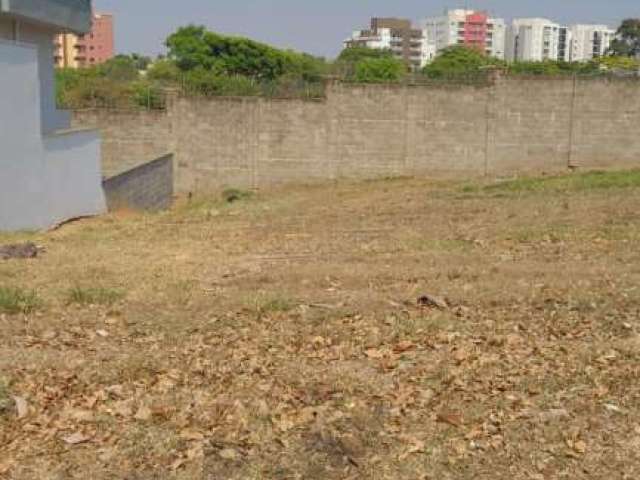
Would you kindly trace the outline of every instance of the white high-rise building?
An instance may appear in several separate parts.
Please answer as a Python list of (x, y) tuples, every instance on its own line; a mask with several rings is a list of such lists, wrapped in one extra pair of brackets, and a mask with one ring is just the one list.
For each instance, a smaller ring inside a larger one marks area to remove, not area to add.
[(514, 61), (570, 60), (571, 31), (567, 28), (544, 18), (522, 18), (514, 19), (510, 28), (508, 29), (506, 55), (507, 60)]
[(425, 18), (422, 22), (422, 27), (426, 33), (427, 40), (432, 46), (432, 50), (438, 52), (447, 47), (455, 45), (463, 45), (476, 48), (491, 56), (501, 59), (505, 58), (505, 38), (506, 31), (504, 18), (491, 18), (484, 12), (462, 9), (446, 10), (443, 16)]
[(571, 55), (571, 61), (584, 62), (603, 56), (607, 52), (617, 32), (604, 25), (592, 25), (578, 24), (571, 27), (572, 40)]

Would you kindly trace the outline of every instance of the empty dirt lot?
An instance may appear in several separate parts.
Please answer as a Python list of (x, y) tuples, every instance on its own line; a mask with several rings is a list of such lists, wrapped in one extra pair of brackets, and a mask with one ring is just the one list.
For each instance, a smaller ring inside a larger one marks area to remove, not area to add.
[(160, 215), (119, 214), (75, 222), (47, 234), (0, 235), (0, 244), (33, 241), (45, 249), (34, 259), (0, 261), (0, 478), (17, 479), (497, 479), (640, 479), (640, 171), (479, 184), (436, 183), (416, 178), (289, 188), (249, 196), (236, 191), (233, 203), (199, 198)]

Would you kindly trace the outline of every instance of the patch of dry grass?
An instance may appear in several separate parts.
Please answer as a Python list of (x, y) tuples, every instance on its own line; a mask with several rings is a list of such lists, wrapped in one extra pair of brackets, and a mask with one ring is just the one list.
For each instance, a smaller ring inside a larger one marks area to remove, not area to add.
[(40, 307), (42, 303), (35, 291), (27, 290), (16, 287), (8, 287), (0, 286), (0, 313), (11, 314), (16, 314), (20, 313), (27, 314), (32, 313)]
[[(0, 262), (0, 282), (36, 290), (43, 304), (36, 312), (0, 312), (0, 377), (11, 378), (11, 393), (28, 402), (28, 415), (18, 419), (10, 408), (0, 419), (0, 474), (12, 479), (74, 478), (375, 479), (599, 479), (640, 477), (639, 287), (640, 189), (619, 172), (610, 177), (534, 180), (502, 187), (465, 189), (459, 184), (407, 179), (288, 188), (253, 195), (251, 202), (200, 199), (164, 214), (111, 216), (74, 223), (36, 238), (47, 250), (38, 260)], [(425, 294), (446, 298), (449, 307), (443, 310), (418, 306), (416, 299)], [(10, 239), (33, 239), (28, 233)]]

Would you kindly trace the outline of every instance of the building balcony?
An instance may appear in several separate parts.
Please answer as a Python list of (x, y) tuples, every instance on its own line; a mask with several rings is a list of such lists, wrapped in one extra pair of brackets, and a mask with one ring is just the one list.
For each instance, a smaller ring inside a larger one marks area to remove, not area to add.
[(58, 30), (67, 30), (76, 33), (84, 33), (90, 31), (92, 13), (91, 0), (2, 0), (0, 3), (0, 14), (5, 14), (20, 19), (50, 26)]

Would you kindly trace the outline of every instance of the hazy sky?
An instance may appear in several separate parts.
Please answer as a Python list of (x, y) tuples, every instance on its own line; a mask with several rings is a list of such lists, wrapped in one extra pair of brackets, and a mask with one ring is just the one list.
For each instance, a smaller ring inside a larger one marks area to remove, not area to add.
[(604, 23), (616, 28), (622, 18), (640, 16), (640, 0), (468, 0), (286, 0), (94, 0), (96, 10), (113, 12), (116, 16), (116, 49), (122, 53), (137, 52), (154, 55), (163, 51), (162, 44), (167, 35), (180, 26), (191, 23), (202, 24), (215, 31), (246, 36), (275, 45), (331, 57), (340, 51), (342, 40), (351, 34), (352, 30), (366, 27), (371, 16), (397, 16), (410, 18), (414, 20), (441, 13), (445, 7), (465, 7), (486, 10), (495, 15), (508, 19), (518, 16), (534, 16), (550, 18), (563, 23)]

